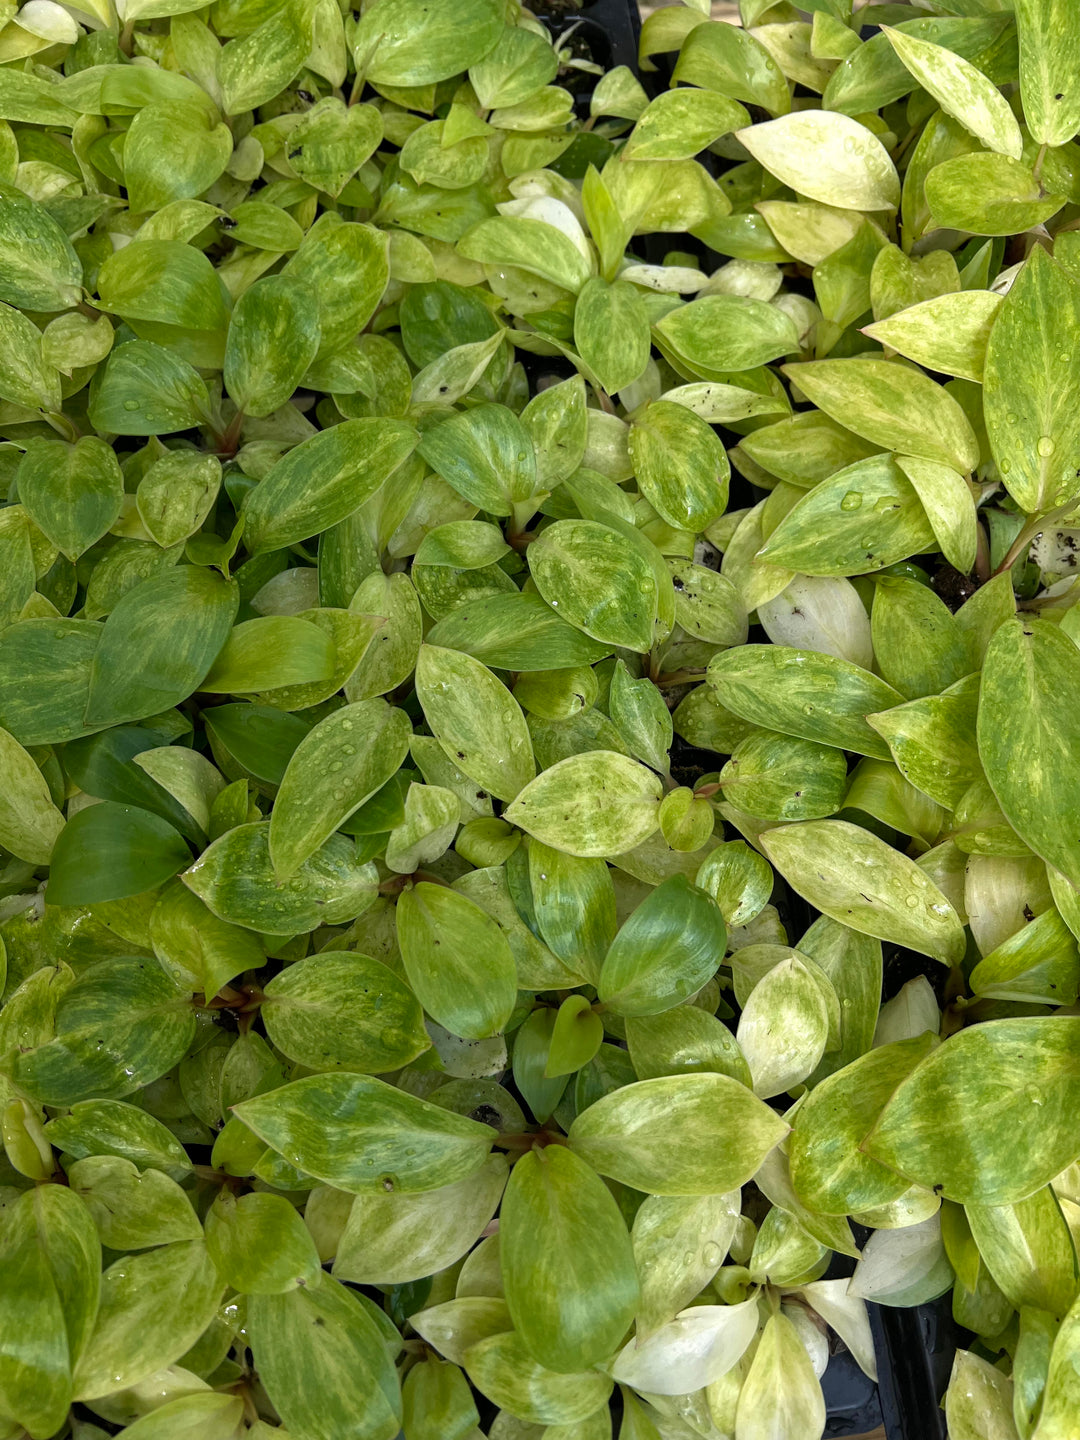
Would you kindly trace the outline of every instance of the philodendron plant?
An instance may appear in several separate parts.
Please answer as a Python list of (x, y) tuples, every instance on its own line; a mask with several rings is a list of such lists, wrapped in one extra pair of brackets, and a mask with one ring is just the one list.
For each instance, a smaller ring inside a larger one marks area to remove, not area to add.
[(743, 27), (714, 23), (697, 0), (648, 17), (639, 71), (607, 70), (604, 30), (558, 3), (545, 19), (511, 0), (32, 0), (0, 11), (0, 981), (0, 1440), (32, 1436), (304, 1440), (819, 1440), (827, 1421), (820, 1379), (838, 1349), (876, 1375), (866, 1300), (907, 1307), (944, 1295), (968, 1332), (945, 1401), (952, 1440), (1073, 1440), (1080, 1431), (1080, 953), (1080, 371), (1080, 17), (1069, 0), (938, 0), (852, 9), (851, 0), (742, 0)]

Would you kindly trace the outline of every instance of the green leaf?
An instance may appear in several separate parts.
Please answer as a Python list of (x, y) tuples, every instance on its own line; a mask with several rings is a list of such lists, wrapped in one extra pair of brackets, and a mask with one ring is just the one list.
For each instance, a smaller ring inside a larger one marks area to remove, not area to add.
[(339, 708), (319, 722), (303, 739), (288, 761), (270, 819), (269, 844), (275, 872), (286, 879), (318, 850), (342, 824), (391, 779), (407, 755), (411, 727), (404, 712), (372, 698)]
[(399, 1432), (402, 1417), (400, 1391), (392, 1356), (381, 1329), (355, 1294), (325, 1274), (314, 1284), (279, 1293), (253, 1295), (248, 1302), (248, 1320), (253, 1355), (268, 1396), (290, 1434), (310, 1436), (312, 1440), (335, 1440), (345, 1433), (357, 1440), (393, 1440)]
[(992, 81), (971, 63), (944, 46), (935, 44), (886, 26), (883, 30), (894, 50), (917, 83), (935, 99), (945, 112), (956, 119), (990, 150), (1020, 160), (1023, 149), (1023, 140), (1019, 125), (1007, 101)]
[(1026, 1199), (1076, 1159), (1078, 1153), (1072, 1125), (1077, 1054), (1080, 1050), (1080, 1027), (1071, 1017), (994, 1020), (959, 1032), (923, 1061), (895, 1093), (864, 1145), (868, 1154), (906, 1177), (963, 1204), (1008, 1205)]
[(980, 685), (978, 677), (971, 675), (939, 695), (931, 695), (880, 713), (866, 715), (867, 721), (888, 743), (893, 759), (906, 779), (947, 809), (954, 809), (971, 785), (980, 778), (981, 766), (975, 738), (975, 729)]
[(172, 883), (163, 890), (150, 915), (149, 934), (154, 952), (165, 970), (179, 987), (186, 987), (210, 1000), (229, 981), (246, 969), (258, 970), (265, 962), (264, 948), (252, 933), (219, 919), (184, 884)]
[(916, 369), (897, 362), (860, 358), (818, 361), (783, 367), (784, 372), (811, 402), (861, 436), (886, 448), (936, 460), (966, 474), (978, 465), (978, 443), (965, 414), (953, 396)]
[(1005, 299), (991, 331), (986, 358), (984, 398), (987, 434), (1002, 481), (1022, 509), (1035, 514), (1071, 499), (1076, 489), (1076, 478), (1068, 460), (1080, 438), (1073, 388), (1067, 370), (1061, 370), (1059, 355), (1067, 353), (1080, 326), (1080, 287), (1037, 246)]
[(90, 1401), (132, 1386), (179, 1360), (213, 1320), (224, 1287), (201, 1239), (170, 1244), (113, 1262), (102, 1276), (101, 1301), (92, 1335), (74, 1371), (75, 1398)]
[[(24, 309), (47, 312), (67, 310), (81, 299), (83, 272), (82, 263), (64, 231), (43, 206), (16, 189), (5, 185), (0, 190), (0, 258), (0, 301)], [(14, 82), (38, 78), (13, 74), (8, 78)]]
[(820, 818), (833, 814), (843, 806), (848, 782), (847, 766), (842, 753), (832, 748), (766, 731), (757, 731), (738, 744), (720, 773), (719, 779), (725, 798), (750, 814), (774, 821), (787, 821)]
[(978, 543), (976, 508), (971, 488), (964, 476), (953, 468), (921, 457), (899, 456), (896, 461), (918, 496), (940, 547), (946, 558), (961, 574), (968, 574), (974, 566)]
[(868, 211), (897, 210), (900, 200), (900, 182), (888, 152), (874, 133), (846, 115), (824, 110), (802, 110), (737, 131), (735, 135), (755, 160), (779, 180), (811, 199), (842, 209)]
[(1076, 1297), (1078, 1279), (1076, 1254), (1071, 1234), (1053, 1188), (1046, 1185), (1024, 1200), (1004, 1206), (968, 1205), (965, 1212), (980, 1254), (996, 1283), (1016, 1308), (1029, 1307), (1061, 1314), (1067, 1311)]
[(336, 657), (332, 640), (321, 628), (295, 615), (271, 615), (258, 617), (234, 626), (199, 687), (209, 693), (228, 694), (272, 690), (326, 680), (333, 674)]
[(189, 450), (168, 451), (155, 462), (141, 479), (136, 495), (138, 513), (145, 529), (158, 545), (167, 548), (191, 537), (200, 528), (207, 517), (219, 492), (222, 468), (216, 457)]
[(596, 751), (562, 759), (528, 784), (503, 816), (549, 847), (577, 856), (607, 858), (633, 848), (658, 828), (662, 786), (658, 777), (640, 763), (611, 751)]
[(562, 1145), (528, 1153), (514, 1166), (500, 1211), (500, 1256), (507, 1303), (519, 1337), (533, 1358), (550, 1370), (571, 1374), (609, 1360), (632, 1321), (639, 1297), (637, 1272), (626, 1224), (609, 1190), (589, 1166)]
[(87, 1207), (104, 1244), (113, 1250), (130, 1251), (168, 1243), (201, 1238), (202, 1228), (189, 1198), (176, 1182), (153, 1167), (141, 1173), (131, 1161), (112, 1156), (91, 1156), (75, 1162), (68, 1170), (69, 1185)]
[(892, 576), (879, 578), (875, 591), (872, 616), (872, 632), (875, 655), (883, 677), (898, 690), (914, 699), (935, 695), (960, 681), (972, 668), (972, 657), (968, 638), (943, 602), (927, 587), (905, 578)]
[(648, 406), (630, 425), (629, 448), (640, 490), (656, 511), (673, 527), (694, 532), (705, 530), (726, 508), (729, 467), (725, 450), (709, 425), (689, 409), (661, 399)]
[(416, 431), (403, 421), (380, 418), (349, 420), (309, 437), (283, 457), (250, 495), (245, 506), (245, 543), (252, 552), (274, 550), (304, 539), (342, 521), (366, 499), (409, 457), (416, 445)]
[(364, 14), (353, 43), (358, 56), (362, 57), (368, 79), (377, 85), (419, 86), (446, 79), (481, 62), (490, 55), (503, 32), (503, 14), (493, 0), (468, 0), (464, 8), (453, 16), (424, 4), (422, 0), (380, 0)]
[(587, 998), (580, 994), (571, 994), (560, 1005), (552, 1032), (544, 1078), (557, 1078), (575, 1073), (591, 1062), (603, 1043), (604, 1031), (602, 1017), (595, 1012)]
[(721, 704), (750, 723), (812, 741), (884, 759), (888, 758), (887, 748), (867, 723), (864, 715), (899, 704), (903, 698), (885, 682), (865, 670), (829, 654), (774, 646), (745, 646), (716, 655), (709, 663), (708, 684)]
[(429, 644), (468, 654), (494, 668), (516, 671), (539, 672), (593, 663), (609, 654), (612, 647), (592, 638), (567, 623), (536, 593), (496, 594), (468, 602), (439, 621), (426, 635)]
[(864, 328), (864, 334), (897, 351), (926, 368), (982, 382), (988, 337), (1002, 302), (1001, 297), (982, 290), (973, 290), (938, 296), (901, 310), (888, 318)]
[(830, 1026), (827, 1006), (817, 978), (796, 952), (767, 971), (753, 988), (742, 1009), (735, 1037), (750, 1069), (753, 1092), (766, 1100), (796, 1087), (816, 1068), (828, 1044)]
[(961, 228), (975, 235), (1008, 235), (1019, 229), (1041, 225), (1063, 207), (1064, 196), (1047, 193), (1030, 168), (1018, 160), (992, 152), (981, 152), (974, 154), (961, 154), (934, 166), (924, 180), (925, 198), (932, 216), (927, 227)]
[(570, 1148), (596, 1170), (634, 1188), (654, 1195), (701, 1195), (722, 1193), (742, 1184), (754, 1174), (766, 1154), (786, 1135), (787, 1125), (738, 1081), (721, 1074), (690, 1074), (638, 1082), (614, 1091), (579, 1113), (569, 1131)]
[(969, 1351), (958, 1349), (955, 1354), (948, 1389), (943, 1401), (949, 1433), (956, 1440), (983, 1440), (992, 1436), (996, 1440), (1015, 1440), (1017, 1432), (1013, 1419), (1013, 1387), (1008, 1377), (995, 1367)]
[[(325, 211), (309, 229), (302, 243), (283, 269), (282, 274), (308, 281), (314, 288), (317, 296), (322, 352), (330, 353), (353, 341), (369, 320), (385, 290), (389, 277), (386, 236), (370, 225), (345, 222), (336, 214)], [(374, 413), (404, 414), (403, 406), (386, 412), (379, 410)], [(382, 365), (388, 364), (383, 354)]]
[(334, 835), (302, 864), (286, 887), (278, 881), (269, 853), (269, 823), (260, 822), (238, 825), (216, 840), (181, 878), (220, 919), (258, 931), (294, 934), (316, 929), (320, 925), (350, 921), (367, 909), (375, 897), (377, 881), (374, 866), (357, 860), (353, 845), (342, 835)]
[(172, 202), (200, 196), (222, 175), (234, 149), (229, 127), (219, 122), (204, 104), (181, 100), (160, 100), (144, 107), (133, 119), (126, 136), (123, 155), (124, 174), (131, 210), (137, 212), (160, 210)]
[(533, 839), (528, 848), (528, 869), (535, 924), (541, 938), (556, 955), (574, 970), (580, 969), (595, 984), (616, 931), (616, 896), (610, 870), (603, 860), (569, 855)]
[(388, 1073), (410, 1063), (430, 1047), (419, 1003), (406, 985), (382, 963), (363, 954), (325, 951), (293, 964), (266, 985), (261, 1013), (271, 1042), (289, 1058), (316, 1071), (346, 1070), (364, 1073)]
[(217, 57), (216, 69), (226, 114), (233, 115), (254, 109), (270, 100), (291, 81), (302, 64), (311, 42), (311, 10), (300, 0), (288, 0), (250, 33), (228, 43)]
[(4, 1244), (5, 1282), (0, 1299), (0, 1319), (9, 1338), (0, 1362), (0, 1405), (16, 1424), (35, 1437), (46, 1437), (62, 1426), (72, 1398), (71, 1363), (60, 1298), (44, 1254), (36, 1235), (28, 1235), (15, 1245)]
[(833, 475), (806, 493), (780, 522), (759, 554), (763, 561), (811, 575), (851, 575), (879, 570), (934, 545), (934, 534), (917, 494), (891, 455), (873, 456)]
[(575, 242), (562, 230), (540, 219), (523, 216), (500, 215), (479, 221), (458, 242), (458, 250), (465, 258), (489, 265), (512, 266), (536, 275), (574, 294), (579, 292), (592, 274), (592, 265)]
[[(183, 565), (144, 580), (123, 596), (106, 620), (92, 661), (85, 719), (88, 725), (101, 726), (139, 720), (181, 703), (196, 690), (228, 637), (239, 602), (236, 584), (209, 570)], [(137, 668), (129, 664), (132, 654), (140, 656)]]
[(422, 645), (416, 667), (416, 692), (428, 723), (447, 756), (470, 778), (501, 800), (512, 801), (535, 776), (532, 745), (521, 708), (502, 682), (479, 661), (455, 651), (431, 645)]
[(174, 240), (144, 240), (115, 252), (102, 266), (97, 280), (101, 307), (122, 317), (138, 332), (140, 324), (169, 325), (197, 331), (223, 329), (228, 320), (221, 282), (207, 257), (193, 247)]
[[(718, 23), (700, 24), (684, 38), (672, 82), (703, 87), (720, 95), (760, 106), (775, 115), (786, 114), (791, 108), (790, 91), (782, 70), (766, 47), (747, 30), (735, 26), (731, 34)], [(677, 49), (684, 36), (681, 32), (670, 48)]]
[(493, 514), (510, 515), (515, 505), (528, 500), (537, 488), (535, 459), (529, 439), (519, 419), (503, 405), (484, 405), (458, 415), (426, 431), (418, 446), (421, 456), (468, 501)]
[(656, 577), (650, 562), (629, 538), (611, 526), (591, 519), (558, 521), (546, 528), (529, 549), (529, 569), (542, 598), (564, 619), (604, 645), (647, 653), (653, 643), (658, 602)]
[(568, 1373), (551, 1371), (532, 1358), (521, 1336), (511, 1331), (482, 1338), (467, 1349), (462, 1360), (472, 1383), (494, 1403), (513, 1415), (537, 1425), (558, 1426), (584, 1421), (605, 1405), (613, 1387), (612, 1379), (594, 1369)]
[(93, 1097), (106, 1099), (130, 1094), (164, 1074), (184, 1056), (194, 1036), (195, 1020), (189, 1003), (152, 959), (102, 959), (65, 991), (56, 1010), (55, 1037), (19, 1055), (14, 1066), (19, 1085), (44, 1103), (60, 1107)]
[(777, 308), (758, 300), (737, 295), (708, 295), (672, 310), (655, 323), (654, 329), (661, 342), (672, 350), (679, 360), (706, 379), (726, 379), (726, 372), (750, 370), (799, 349), (798, 332), (792, 319)]
[(783, 1311), (776, 1311), (767, 1321), (739, 1396), (737, 1414), (737, 1425), (741, 1440), (766, 1440), (773, 1434), (816, 1434), (823, 1431), (826, 1415), (824, 1397), (808, 1352), (799, 1331)]
[(681, 1003), (710, 980), (726, 947), (726, 927), (718, 906), (706, 893), (691, 885), (683, 875), (673, 875), (652, 891), (625, 922), (606, 953), (598, 981), (598, 998), (617, 1014), (628, 1016), (652, 1015)]
[(182, 1178), (191, 1168), (183, 1147), (162, 1122), (137, 1106), (107, 1099), (74, 1102), (69, 1113), (48, 1121), (47, 1137), (54, 1146), (80, 1160), (88, 1155), (115, 1155), (131, 1160), (141, 1169), (154, 1167), (175, 1178)]
[(863, 828), (840, 820), (816, 820), (767, 831), (759, 838), (768, 858), (795, 889), (821, 911), (853, 929), (931, 955), (946, 964), (960, 963), (966, 944), (961, 923), (952, 905), (916, 863)]
[(58, 411), (61, 407), (60, 377), (58, 371), (44, 360), (40, 333), (27, 317), (15, 309), (0, 304), (0, 397), (31, 410)]
[(1070, 142), (1080, 125), (1080, 88), (1077, 81), (1078, 40), (1066, 0), (1017, 0), (1016, 21), (1020, 45), (1020, 89), (1025, 120), (1032, 137), (1039, 144), (1054, 147)]
[(843, 1215), (887, 1204), (903, 1195), (908, 1182), (862, 1152), (860, 1146), (896, 1089), (936, 1044), (936, 1037), (929, 1034), (878, 1047), (821, 1081), (799, 1108), (788, 1147), (792, 1182), (799, 1198), (808, 1208), (823, 1214)]
[(629, 750), (653, 768), (666, 774), (673, 730), (669, 712), (660, 691), (648, 677), (633, 679), (624, 661), (617, 660), (610, 682), (608, 700), (609, 715)]
[(64, 827), (64, 819), (52, 800), (48, 783), (28, 752), (5, 730), (0, 729), (0, 771), (4, 778), (4, 787), (0, 795), (0, 843), (14, 855), (35, 865), (48, 864), (57, 839)]
[(455, 1035), (477, 1041), (502, 1031), (517, 1002), (517, 976), (510, 946), (500, 926), (468, 897), (443, 886), (422, 882), (403, 892), (397, 903), (396, 922), (402, 961), (411, 989), (434, 1020)]
[(258, 417), (268, 416), (290, 398), (318, 353), (321, 337), (318, 305), (314, 289), (306, 280), (288, 275), (276, 275), (256, 280), (239, 299), (231, 317), (224, 357), (224, 381), (227, 390), (241, 412)]
[(350, 1207), (334, 1261), (334, 1275), (340, 1279), (363, 1284), (410, 1284), (455, 1263), (469, 1252), (489, 1223), (501, 1199), (508, 1172), (505, 1155), (493, 1152), (478, 1170), (451, 1184), (420, 1193), (367, 1193), (345, 1198)]
[(489, 1127), (447, 1111), (370, 1077), (342, 1073), (310, 1076), (233, 1107), (242, 1122), (293, 1165), (317, 1179), (351, 1193), (407, 1193), (437, 1189), (474, 1173), (484, 1162), (495, 1134)]
[[(1042, 1405), (1038, 1426), (1046, 1440), (1064, 1440), (1073, 1421), (1077, 1396), (1076, 1369), (1078, 1307), (1074, 1302), (1055, 1336), (1046, 1371), (1038, 1376), (1039, 1381), (1045, 1381), (1042, 1397)], [(997, 1411), (1007, 1409), (1008, 1395), (1007, 1389), (1005, 1395), (994, 1394)], [(980, 1373), (983, 1384), (976, 1393), (984, 1393), (990, 1389), (989, 1376)], [(995, 1391), (1005, 1388), (999, 1383)]]
[(1074, 791), (1075, 773), (1070, 761), (1080, 718), (1077, 714), (1075, 644), (1048, 621), (1027, 617), (1008, 621), (997, 630), (988, 647), (979, 698), (978, 721), (979, 753), (987, 778), (1004, 813), (1020, 838), (1074, 884), (1080, 883), (1080, 856), (1075, 845), (1073, 824), (1080, 798)]
[(206, 1216), (206, 1245), (217, 1270), (231, 1287), (245, 1294), (274, 1295), (315, 1284), (320, 1277), (320, 1265), (314, 1242), (293, 1205), (283, 1197), (267, 1193), (253, 1193), (237, 1197), (222, 1189)]
[(60, 905), (80, 905), (125, 898), (157, 887), (190, 864), (191, 856), (187, 843), (172, 825), (151, 812), (128, 805), (106, 802), (80, 810), (62, 830), (53, 851), (49, 893), (51, 902)]
[(582, 359), (608, 394), (614, 394), (639, 379), (649, 359), (651, 345), (648, 313), (638, 291), (630, 284), (619, 280), (609, 284), (605, 279), (594, 277), (586, 282), (579, 295), (574, 312), (574, 341)]
[(1080, 962), (1073, 936), (1061, 915), (1053, 908), (1035, 918), (987, 954), (972, 970), (969, 981), (973, 994), (984, 997), (1063, 1005), (1073, 1004), (1080, 989)]
[(733, 100), (706, 90), (680, 88), (663, 92), (648, 104), (620, 153), (627, 160), (676, 160), (693, 158), (721, 136), (749, 122), (749, 116), (744, 107)]

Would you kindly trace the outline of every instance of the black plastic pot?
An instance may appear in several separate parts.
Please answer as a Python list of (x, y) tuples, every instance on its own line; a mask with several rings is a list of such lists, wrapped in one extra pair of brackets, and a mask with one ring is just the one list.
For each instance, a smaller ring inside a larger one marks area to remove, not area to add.
[[(909, 1309), (868, 1305), (879, 1373), (877, 1386), (867, 1378), (846, 1350), (831, 1357), (822, 1382), (827, 1409), (826, 1439), (864, 1435), (883, 1426), (887, 1440), (948, 1440), (940, 1399), (947, 1385), (955, 1349), (965, 1338), (952, 1318), (949, 1294), (937, 1301)], [(525, 0), (556, 36), (577, 23), (599, 62), (607, 67), (624, 64), (638, 73), (637, 54), (641, 23), (635, 0), (586, 0), (579, 10), (566, 0)], [(935, 982), (941, 969), (912, 952), (889, 946), (885, 954), (884, 1000), (890, 998), (909, 980), (922, 973)], [(816, 915), (778, 876), (773, 900), (790, 935), (800, 936)], [(698, 750), (676, 739), (672, 760), (688, 774), (714, 772), (723, 761), (711, 752)], [(663, 251), (679, 248), (701, 255), (706, 268), (722, 263), (724, 257), (712, 255), (690, 237), (660, 236)], [(853, 1261), (837, 1255), (828, 1275), (837, 1278), (851, 1272)], [(733, 474), (733, 502), (738, 487), (750, 488), (742, 478)], [(587, 105), (588, 89), (582, 86), (578, 104)], [(658, 57), (661, 81), (665, 79), (664, 57)], [(737, 499), (744, 504), (762, 498), (760, 494)]]

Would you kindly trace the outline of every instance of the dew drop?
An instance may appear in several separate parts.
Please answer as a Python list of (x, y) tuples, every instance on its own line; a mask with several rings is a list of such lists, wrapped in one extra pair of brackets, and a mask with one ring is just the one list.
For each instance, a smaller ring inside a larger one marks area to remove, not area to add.
[(852, 490), (847, 492), (842, 499), (840, 503), (841, 510), (851, 512), (859, 509), (862, 505), (863, 497), (861, 492)]
[(1053, 454), (1056, 447), (1055, 440), (1050, 436), (1044, 435), (1039, 438), (1037, 445), (1037, 451), (1040, 457), (1047, 458)]
[(355, 747), (351, 745), (346, 745), (342, 747), (342, 753), (349, 756), (355, 754)]
[(132, 399), (133, 400), (126, 400), (123, 404), (124, 411), (132, 412), (138, 410), (140, 407), (140, 402)]
[(1002, 459), (1000, 462), (998, 467), (1001, 474), (1005, 475), (1009, 473), (1011, 469), (1011, 462), (1007, 459)]
[(707, 1266), (719, 1266), (724, 1257), (724, 1252), (721, 1246), (716, 1242), (708, 1242), (703, 1249), (703, 1260)]
[(341, 728), (346, 731), (350, 731), (353, 727), (353, 721), (346, 719), (341, 722)]
[(332, 773), (338, 773), (343, 767), (342, 762), (338, 761), (330, 763), (329, 770)]
[(1044, 1102), (1042, 1094), (1036, 1086), (1031, 1085), (1025, 1088), (1026, 1098), (1034, 1105), (1041, 1107)]
[(906, 906), (910, 909), (916, 909), (919, 903), (918, 898), (914, 895), (909, 894), (905, 899)]

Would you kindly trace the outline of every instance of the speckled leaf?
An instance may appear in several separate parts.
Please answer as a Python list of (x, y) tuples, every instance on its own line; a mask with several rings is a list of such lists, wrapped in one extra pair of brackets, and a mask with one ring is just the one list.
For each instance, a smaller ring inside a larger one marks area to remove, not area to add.
[(311, 1076), (241, 1103), (234, 1111), (249, 1128), (293, 1165), (338, 1189), (353, 1193), (389, 1193), (433, 1190), (475, 1173), (489, 1153), (495, 1132), (488, 1127), (414, 1097), (372, 1077), (343, 1073)]
[(410, 1063), (430, 1047), (419, 1002), (396, 974), (379, 961), (355, 952), (323, 951), (287, 968), (265, 987), (261, 1013), (271, 1042), (289, 1058), (313, 1070), (328, 1071), (340, 1069), (364, 1073), (388, 1073)]
[(1075, 821), (1080, 809), (1080, 792), (1072, 759), (1080, 732), (1080, 697), (1075, 644), (1054, 625), (1045, 620), (1027, 617), (1006, 622), (996, 631), (987, 652), (979, 699), (978, 742), (983, 768), (1001, 808), (1021, 839), (1075, 884), (1080, 883), (1080, 851), (1077, 847)]
[(701, 1195), (723, 1193), (751, 1178), (765, 1156), (788, 1130), (783, 1121), (743, 1085), (723, 1074), (697, 1074), (662, 1078), (626, 1085), (594, 1103), (578, 1115), (569, 1132), (571, 1149), (603, 1174), (652, 1195)]
[(511, 802), (536, 775), (531, 742), (522, 709), (503, 683), (482, 663), (463, 653), (427, 644), (421, 648), (416, 668), (416, 692), (429, 725), (445, 752), (471, 778), (499, 799)]
[(995, 1020), (968, 1028), (953, 1036), (923, 1061), (895, 1093), (864, 1145), (867, 1153), (904, 1176), (963, 1204), (1004, 1205), (1024, 1200), (1076, 1159), (1079, 1152), (1072, 1119), (1077, 1099), (1080, 1022), (1071, 1016)]
[(784, 367), (784, 372), (814, 404), (858, 434), (886, 448), (940, 461), (966, 474), (978, 464), (978, 443), (967, 418), (957, 401), (940, 386), (912, 367), (896, 362), (861, 358), (817, 361)]
[(293, 753), (283, 775), (270, 820), (269, 847), (276, 874), (286, 880), (325, 843), (344, 821), (390, 780), (407, 755), (411, 727), (405, 713), (375, 698), (340, 707), (315, 725)]
[(767, 831), (761, 837), (762, 848), (779, 871), (798, 892), (826, 914), (852, 928), (933, 956), (946, 964), (958, 963), (964, 953), (966, 941), (958, 916), (949, 901), (914, 862), (863, 828), (841, 820), (816, 820)]
[(1080, 422), (1074, 385), (1067, 367), (1062, 368), (1059, 356), (1069, 352), (1080, 327), (1080, 286), (1040, 248), (1036, 247), (1005, 299), (991, 331), (986, 358), (984, 400), (988, 438), (1003, 482), (1022, 509), (1035, 513), (1063, 503), (1076, 493), (1077, 482), (1070, 459), (1080, 440)]
[(303, 863), (286, 886), (278, 883), (269, 854), (269, 822), (241, 824), (216, 840), (183, 875), (184, 881), (219, 918), (258, 931), (292, 934), (354, 919), (374, 901), (378, 879), (373, 865), (358, 862), (352, 843), (343, 836), (333, 836)]
[(510, 945), (498, 924), (467, 896), (443, 886), (422, 882), (403, 892), (397, 903), (397, 934), (406, 975), (415, 994), (431, 1017), (451, 1033), (469, 1039), (482, 1039), (500, 1032), (513, 1012), (517, 995), (517, 977)]
[(514, 1166), (500, 1211), (500, 1254), (506, 1298), (516, 1329), (530, 1354), (549, 1369), (571, 1373), (608, 1360), (622, 1339), (632, 1319), (640, 1295), (634, 1257), (624, 1220), (607, 1187), (587, 1164), (566, 1147), (554, 1146), (527, 1154)]

